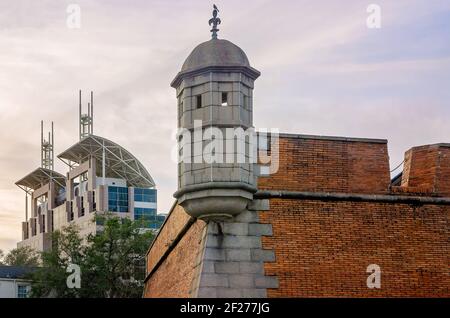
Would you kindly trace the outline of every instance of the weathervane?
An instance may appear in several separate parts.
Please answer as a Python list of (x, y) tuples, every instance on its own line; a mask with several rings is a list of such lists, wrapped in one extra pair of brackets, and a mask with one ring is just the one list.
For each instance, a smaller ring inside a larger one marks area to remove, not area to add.
[(220, 17), (219, 19), (217, 16), (217, 15), (219, 11), (216, 5), (214, 3), (213, 8), (213, 19), (212, 17), (209, 21), (209, 25), (213, 24), (213, 28), (210, 30), (212, 33), (212, 39), (217, 39), (217, 33), (219, 30), (217, 27), (217, 25), (221, 23)]

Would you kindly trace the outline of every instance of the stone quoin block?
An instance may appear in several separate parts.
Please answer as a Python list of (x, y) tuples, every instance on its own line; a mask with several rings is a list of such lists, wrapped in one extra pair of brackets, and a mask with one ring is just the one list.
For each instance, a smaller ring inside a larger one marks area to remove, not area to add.
[(203, 287), (228, 287), (229, 283), (228, 276), (223, 274), (218, 274), (214, 273), (214, 274), (205, 273), (201, 275), (200, 280), (200, 286)]
[(266, 298), (267, 296), (267, 294), (266, 289), (260, 288), (255, 288), (253, 289), (242, 289), (242, 297), (247, 298)]
[(207, 273), (214, 273), (216, 272), (215, 267), (215, 262), (213, 261), (203, 261), (203, 258), (201, 263), (202, 267), (202, 272)]
[(250, 210), (255, 211), (266, 211), (270, 209), (269, 199), (255, 199), (254, 200), (250, 202), (247, 208)]
[(248, 236), (220, 235), (208, 235), (207, 240), (207, 247), (224, 248), (261, 248), (261, 241), (259, 237), (255, 236)]
[(231, 288), (253, 288), (255, 285), (255, 280), (253, 275), (245, 274), (236, 274), (234, 275), (229, 275), (229, 283)]
[(236, 216), (234, 217), (234, 221), (239, 222), (245, 222), (249, 223), (254, 222), (252, 223), (260, 221), (259, 220), (258, 212), (245, 210)]
[(227, 223), (223, 223), (222, 229), (224, 234), (239, 235), (244, 236), (248, 234), (249, 234), (249, 224), (247, 223), (231, 223), (225, 222)]
[(224, 252), (226, 252), (226, 260), (229, 261), (250, 261), (251, 259), (251, 250), (249, 249), (245, 249), (241, 248), (239, 249), (228, 249)]
[(257, 261), (270, 262), (274, 262), (275, 260), (275, 255), (274, 251), (270, 250), (256, 249), (252, 249), (251, 252), (251, 259)]
[(272, 225), (270, 224), (258, 224), (254, 223), (256, 224), (249, 224), (249, 228), (248, 229), (249, 235), (262, 236), (270, 236), (273, 234), (272, 231)]
[(240, 269), (239, 262), (216, 262), (214, 266), (215, 272), (218, 273), (239, 273), (240, 271)]
[(225, 250), (221, 249), (213, 248), (208, 248), (210, 247), (206, 248), (205, 247), (204, 260), (225, 260)]
[(218, 288), (217, 287), (216, 292), (217, 297), (222, 298), (238, 298), (242, 297), (242, 290), (238, 288)]
[(262, 276), (260, 277), (256, 277), (255, 280), (255, 286), (259, 288), (277, 288), (279, 287), (279, 283), (277, 278), (276, 277), (266, 276)]
[(199, 289), (197, 295), (198, 298), (214, 298), (218, 297), (217, 294), (217, 288), (213, 287), (203, 287)]
[(240, 262), (239, 263), (239, 272), (242, 273), (262, 274), (264, 274), (264, 267), (263, 262), (248, 262), (242, 261)]

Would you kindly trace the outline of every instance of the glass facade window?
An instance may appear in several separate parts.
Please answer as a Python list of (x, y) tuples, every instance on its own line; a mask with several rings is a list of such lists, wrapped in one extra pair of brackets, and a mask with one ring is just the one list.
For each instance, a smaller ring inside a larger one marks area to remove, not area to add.
[(157, 202), (157, 198), (156, 189), (134, 188), (134, 201), (137, 202), (152, 202), (156, 203)]
[(156, 213), (156, 209), (148, 208), (135, 208), (134, 211), (134, 216), (135, 220), (143, 220), (145, 225), (145, 227), (153, 229), (159, 229), (163, 222), (164, 222), (165, 218), (163, 215), (157, 215)]
[(156, 209), (148, 208), (135, 208), (134, 211), (134, 215), (135, 219), (141, 219), (146, 220), (155, 219), (156, 217)]
[(121, 187), (109, 186), (108, 189), (108, 201), (109, 211), (114, 212), (128, 212), (128, 188), (126, 187)]
[(17, 297), (20, 298), (28, 298), (28, 287), (25, 285), (18, 285), (17, 292), (18, 292)]

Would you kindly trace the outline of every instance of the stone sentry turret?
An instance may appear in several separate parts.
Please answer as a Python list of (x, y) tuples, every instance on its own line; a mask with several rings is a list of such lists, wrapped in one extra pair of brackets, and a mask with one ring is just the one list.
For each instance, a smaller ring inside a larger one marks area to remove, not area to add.
[(217, 25), (221, 22), (217, 15), (218, 9), (215, 7), (209, 23), (212, 27), (212, 38), (196, 47), (185, 61), (180, 72), (176, 76), (171, 85), (176, 91), (178, 101), (179, 155), (182, 160), (178, 164), (178, 191), (173, 195), (178, 199), (178, 203), (192, 216), (208, 220), (222, 220), (236, 215), (245, 210), (256, 191), (256, 179), (253, 171), (256, 151), (253, 146), (256, 142), (253, 127), (253, 95), (254, 81), (260, 76), (260, 72), (250, 66), (249, 60), (243, 50), (229, 41), (217, 38)]

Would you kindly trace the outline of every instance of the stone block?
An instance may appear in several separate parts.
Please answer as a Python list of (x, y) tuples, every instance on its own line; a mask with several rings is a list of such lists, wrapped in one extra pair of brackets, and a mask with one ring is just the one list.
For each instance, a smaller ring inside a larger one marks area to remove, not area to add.
[(227, 249), (225, 253), (225, 257), (227, 261), (250, 261), (251, 259), (251, 250), (249, 249), (237, 248), (239, 249)]
[(229, 278), (229, 286), (232, 288), (253, 288), (255, 285), (255, 280), (253, 276), (254, 275), (246, 274), (238, 274), (234, 275), (229, 275), (228, 280)]
[(234, 217), (234, 221), (237, 222), (245, 222), (250, 223), (257, 222), (259, 221), (259, 217), (257, 213), (258, 212), (250, 211), (247, 210), (240, 213), (240, 214)]
[(212, 273), (214, 274), (207, 273), (203, 273), (200, 278), (200, 286), (203, 287), (228, 287), (229, 283), (228, 276), (224, 274), (220, 274)]
[(198, 298), (214, 298), (218, 297), (217, 294), (217, 289), (213, 287), (201, 287), (203, 288), (199, 288), (197, 295)]
[(202, 262), (202, 272), (205, 273), (215, 273), (215, 262), (213, 261), (208, 261), (206, 260)]
[(250, 262), (243, 261), (239, 262), (239, 272), (245, 274), (243, 273), (254, 274), (264, 274), (264, 267), (263, 262)]
[(217, 297), (222, 298), (238, 298), (242, 297), (242, 291), (241, 289), (231, 288), (218, 288), (217, 287), (216, 292)]
[(279, 283), (277, 278), (273, 276), (263, 276), (259, 277), (256, 277), (255, 280), (255, 286), (261, 288), (277, 288), (279, 287)]
[(213, 247), (220, 246), (224, 248), (260, 248), (261, 246), (261, 241), (259, 237), (253, 236), (240, 236), (228, 235), (224, 235), (222, 239), (217, 238), (216, 236), (216, 241), (212, 240), (211, 241), (212, 244), (218, 244), (216, 245), (209, 245), (209, 241), (207, 245)]
[(216, 262), (214, 266), (215, 272), (220, 274), (227, 273), (239, 273), (240, 265), (239, 267), (239, 262)]
[(247, 223), (237, 223), (233, 222), (233, 223), (232, 223), (227, 222), (223, 223), (223, 232), (224, 234), (241, 235), (248, 235), (249, 231), (249, 224)]
[(267, 298), (267, 294), (266, 289), (259, 288), (256, 288), (252, 289), (242, 289), (242, 297), (247, 298)]
[(270, 224), (262, 224), (254, 223), (248, 225), (248, 231), (249, 235), (262, 236), (269, 236), (273, 235), (272, 230), (272, 225)]
[(255, 211), (265, 211), (270, 210), (270, 203), (268, 199), (256, 199), (252, 201), (251, 201), (248, 206), (247, 208), (250, 210)]
[[(213, 248), (206, 247), (208, 248), (205, 248), (204, 259), (207, 260), (225, 260), (226, 257), (226, 255), (228, 260), (228, 254), (225, 253), (225, 250), (221, 249)], [(248, 250), (249, 257), (250, 259), (250, 250)]]
[(275, 254), (272, 250), (256, 249), (252, 249), (251, 252), (251, 260), (256, 261), (270, 262), (274, 262), (275, 260)]

